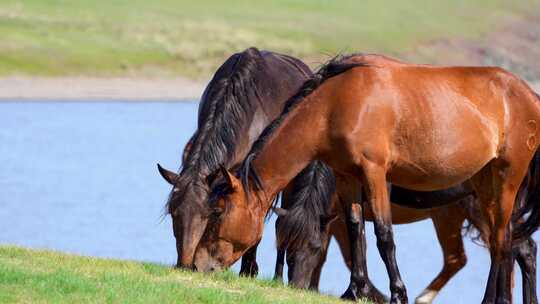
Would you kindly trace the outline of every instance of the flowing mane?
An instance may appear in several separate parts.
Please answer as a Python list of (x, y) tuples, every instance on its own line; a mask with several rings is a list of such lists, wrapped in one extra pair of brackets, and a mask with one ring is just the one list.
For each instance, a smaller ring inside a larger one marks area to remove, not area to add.
[[(226, 164), (231, 161), (235, 154), (235, 148), (241, 139), (242, 130), (251, 119), (260, 103), (260, 96), (259, 92), (265, 78), (268, 67), (260, 51), (252, 47), (240, 53), (234, 54), (218, 69), (204, 92), (200, 103), (198, 127), (192, 141), (191, 147), (187, 153), (185, 162), (181, 168), (178, 182), (180, 191), (197, 175), (206, 176), (217, 170), (221, 164)], [(165, 209), (170, 213), (178, 207), (179, 201), (169, 199)]]
[[(235, 54), (219, 69), (205, 91), (199, 112), (198, 128), (191, 149), (188, 154), (184, 168), (195, 168), (199, 171), (211, 172), (218, 169), (219, 165), (231, 160), (234, 155), (234, 150), (242, 129), (254, 111), (260, 97), (258, 90), (259, 84), (257, 80), (261, 72), (267, 69), (266, 64), (260, 52), (255, 48), (250, 48), (243, 52)], [(224, 71), (229, 65), (231, 61), (234, 63), (232, 69), (229, 74)]]
[(356, 67), (361, 67), (368, 66), (368, 64), (359, 60), (350, 60), (361, 54), (353, 54), (351, 55), (340, 55), (333, 58), (325, 64), (321, 66), (315, 74), (307, 80), (297, 92), (286, 103), (283, 111), (280, 116), (276, 119), (268, 126), (264, 130), (259, 137), (254, 143), (248, 155), (244, 161), (240, 169), (240, 176), (245, 189), (249, 192), (249, 179), (252, 178), (257, 189), (263, 190), (263, 184), (255, 170), (251, 167), (251, 163), (256, 156), (261, 151), (268, 140), (273, 133), (285, 119), (292, 110), (308, 96), (327, 80)]
[(276, 232), (276, 239), (278, 248), (285, 250), (295, 250), (302, 247), (321, 233), (321, 218), (329, 218), (331, 210), (331, 198), (335, 191), (335, 178), (330, 168), (320, 161), (314, 161), (303, 170), (293, 181), (293, 194), (290, 200), (293, 204), (287, 209), (288, 213), (284, 216), (280, 217)]

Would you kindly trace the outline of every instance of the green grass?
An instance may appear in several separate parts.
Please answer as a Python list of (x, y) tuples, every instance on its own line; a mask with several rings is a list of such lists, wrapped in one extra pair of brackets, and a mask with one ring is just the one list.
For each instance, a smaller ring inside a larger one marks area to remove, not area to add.
[(405, 51), (421, 42), (437, 38), (456, 37), (476, 37), (495, 27), (504, 15), (523, 14), (533, 5), (540, 6), (540, 0), (454, 0), (411, 0), (407, 1), (353, 0), (276, 0), (272, 1), (222, 0), (19, 0), (2, 0), (0, 4), (0, 75), (15, 74), (60, 75), (182, 75), (194, 78), (208, 78), (218, 65), (233, 52), (253, 45), (292, 54), (317, 61), (322, 55), (343, 51), (373, 51), (395, 54)]
[(257, 280), (242, 278), (231, 272), (216, 273), (207, 275), (182, 271), (155, 264), (110, 260), (76, 256), (46, 251), (37, 251), (14, 247), (0, 246), (0, 303), (210, 303), (233, 303), (237, 304), (278, 303), (345, 303), (337, 299), (310, 292), (290, 289), (270, 280)]

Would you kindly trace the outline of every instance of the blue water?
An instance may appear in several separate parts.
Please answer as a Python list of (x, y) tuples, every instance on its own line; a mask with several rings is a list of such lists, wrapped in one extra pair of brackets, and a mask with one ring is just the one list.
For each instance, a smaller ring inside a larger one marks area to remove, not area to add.
[[(161, 218), (163, 207), (170, 189), (157, 172), (155, 163), (159, 162), (167, 168), (176, 169), (180, 166), (180, 156), (185, 143), (196, 127), (197, 103), (123, 103), (119, 102), (67, 103), (37, 102), (8, 102), (0, 104), (0, 244), (13, 244), (35, 248), (44, 248), (93, 256), (148, 261), (172, 265), (176, 259), (175, 245), (169, 218)], [(430, 220), (419, 223), (395, 227), (398, 263), (412, 302), (415, 298), (442, 268), (442, 256)], [(489, 256), (486, 250), (466, 241), (468, 264), (441, 292), (436, 303), (479, 303), (483, 293), (489, 265)], [(349, 276), (336, 245), (332, 243), (328, 260), (322, 274), (321, 291), (339, 296), (348, 284)], [(271, 278), (275, 261), (273, 217), (268, 224), (258, 255), (262, 277)], [(371, 223), (367, 229), (370, 276), (378, 287), (387, 292), (388, 282), (386, 272), (377, 252)], [(515, 292), (516, 303), (521, 303), (521, 283), (518, 271)]]

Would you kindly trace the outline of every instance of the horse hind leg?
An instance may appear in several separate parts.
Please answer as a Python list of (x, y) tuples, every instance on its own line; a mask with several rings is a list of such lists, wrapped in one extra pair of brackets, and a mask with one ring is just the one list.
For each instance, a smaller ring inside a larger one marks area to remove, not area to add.
[(530, 237), (518, 245), (513, 249), (514, 255), (516, 259), (521, 270), (522, 276), (523, 304), (537, 304), (538, 302), (536, 290), (536, 263), (537, 247), (535, 241)]
[(512, 229), (510, 221), (517, 191), (522, 179), (525, 174), (526, 164), (521, 166), (512, 163), (507, 161), (494, 160), (472, 179), (475, 188), (480, 202), (483, 219), (489, 223), (490, 231), (489, 250), (490, 248), (491, 264), (489, 274), (483, 301), (484, 304), (493, 303), (501, 304), (511, 303), (512, 299), (511, 292), (512, 254), (511, 237)]
[(461, 230), (465, 217), (460, 205), (451, 205), (451, 206), (432, 210), (431, 216), (439, 243), (443, 252), (444, 261), (444, 265), (442, 270), (416, 299), (415, 304), (427, 304), (431, 303), (440, 291), (454, 275), (462, 269), (466, 265), (467, 259), (464, 248)]
[[(502, 244), (497, 244), (496, 248), (500, 248), (501, 260), (501, 264), (497, 278), (497, 293), (496, 304), (507, 304), (512, 303), (513, 271), (513, 261), (511, 250), (511, 227), (509, 224), (507, 227), (502, 229), (503, 240)], [(498, 240), (501, 240), (500, 234), (499, 232)], [(497, 231), (501, 231), (501, 228), (497, 228)]]

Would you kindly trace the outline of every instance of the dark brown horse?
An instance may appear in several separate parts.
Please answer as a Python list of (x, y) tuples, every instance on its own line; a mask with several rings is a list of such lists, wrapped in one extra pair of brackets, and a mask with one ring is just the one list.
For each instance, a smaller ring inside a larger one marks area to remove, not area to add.
[[(195, 249), (205, 229), (210, 208), (206, 204), (211, 184), (215, 177), (214, 172), (222, 165), (229, 169), (238, 166), (245, 157), (252, 144), (267, 125), (280, 114), (286, 102), (312, 74), (309, 68), (298, 59), (281, 54), (250, 48), (242, 52), (232, 55), (217, 71), (205, 90), (200, 101), (197, 130), (186, 146), (183, 157), (182, 166), (179, 174), (164, 169), (158, 165), (159, 171), (165, 180), (170, 183), (173, 187), (166, 206), (166, 212), (172, 216), (173, 228), (178, 256), (177, 266), (191, 268)], [(243, 260), (241, 273), (253, 275), (258, 271), (255, 259), (256, 245)]]
[[(511, 283), (513, 227), (510, 222), (517, 193), (540, 142), (537, 138), (540, 119), (540, 102), (532, 90), (519, 78), (499, 68), (479, 67), (437, 67), (389, 62), (377, 56), (354, 55), (334, 60), (325, 66), (290, 100), (283, 114), (268, 127), (254, 145), (237, 176), (225, 171), (224, 184), (215, 187), (210, 197), (214, 210), (204, 235), (196, 250), (194, 264), (200, 270), (218, 269), (231, 264), (259, 240), (262, 234), (265, 214), (271, 206), (273, 198), (311, 161), (319, 159), (331, 166), (335, 172), (355, 179), (363, 185), (373, 214), (377, 246), (390, 278), (391, 303), (407, 303), (407, 293), (396, 262), (392, 228), (392, 220), (387, 183), (418, 191), (430, 191), (449, 188), (469, 179), (477, 195), (483, 221), (490, 229), (491, 265), (483, 303), (511, 303)], [(355, 203), (348, 207), (356, 225), (352, 230), (353, 266), (356, 258), (364, 256), (362, 205)], [(536, 190), (525, 205), (531, 205), (531, 216), (515, 230), (529, 233), (540, 224), (534, 220), (540, 206)], [(352, 299), (366, 284), (368, 275), (353, 268), (349, 290)], [(431, 207), (417, 203), (416, 208)]]
[[(275, 212), (279, 215), (276, 225), (276, 236), (278, 248), (275, 278), (281, 280), (285, 254), (287, 258), (289, 284), (298, 288), (309, 288), (317, 290), (322, 268), (325, 261), (330, 238), (335, 237), (347, 266), (351, 267), (350, 241), (347, 231), (344, 200), (349, 194), (340, 195), (335, 189), (335, 179), (329, 167), (317, 161), (312, 163), (296, 177), (290, 190), (294, 195), (288, 200), (283, 200), (281, 208), (275, 208)], [(456, 187), (446, 190), (441, 190), (428, 196), (421, 195), (417, 192), (398, 188), (391, 192), (391, 201), (398, 204), (392, 204), (392, 220), (394, 224), (405, 224), (431, 218), (443, 253), (444, 266), (437, 276), (416, 299), (415, 303), (420, 304), (431, 303), (436, 296), (449, 280), (465, 265), (467, 260), (464, 249), (462, 235), (463, 222), (467, 219), (474, 224), (478, 221), (478, 212), (475, 208), (472, 190), (465, 187)], [(513, 250), (521, 268), (523, 287), (523, 303), (537, 303), (536, 286), (536, 244), (531, 237), (517, 245)], [(440, 198), (444, 196), (450, 199), (461, 199), (458, 203), (431, 209), (413, 209), (399, 206), (410, 205), (412, 201)], [(339, 190), (348, 192), (353, 191), (353, 195), (359, 196), (354, 188), (337, 186)], [(384, 302), (384, 297), (380, 295), (371, 295), (371, 299), (377, 302)], [(364, 218), (373, 221), (372, 211), (366, 208)], [(490, 237), (480, 231), (481, 240), (488, 241)]]

